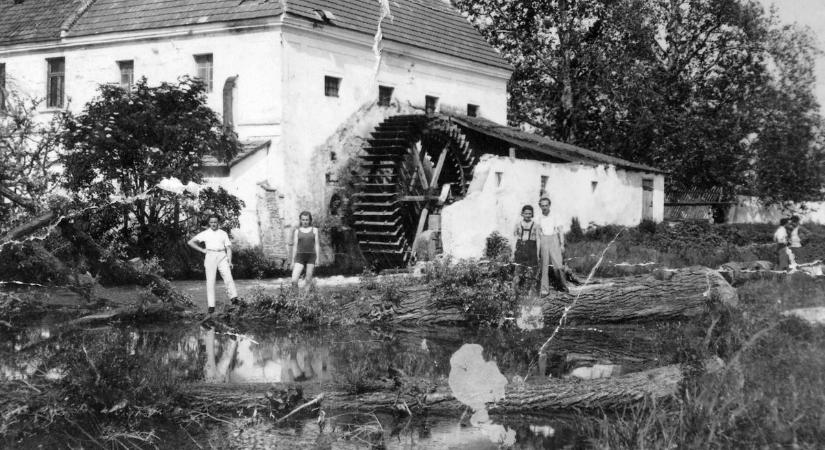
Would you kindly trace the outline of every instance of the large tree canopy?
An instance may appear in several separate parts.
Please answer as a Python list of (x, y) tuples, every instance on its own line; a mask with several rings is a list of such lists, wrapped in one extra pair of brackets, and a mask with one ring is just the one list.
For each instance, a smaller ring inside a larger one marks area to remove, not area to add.
[[(183, 77), (178, 82), (149, 86), (143, 78), (129, 91), (115, 85), (100, 85), (100, 95), (88, 103), (80, 115), (66, 114), (61, 142), (63, 146), (61, 160), (64, 166), (65, 187), (76, 194), (82, 204), (96, 206), (109, 205), (113, 199), (127, 199), (115, 207), (105, 206), (90, 220), (93, 236), (100, 239), (108, 238), (125, 249), (126, 254), (145, 256), (163, 256), (179, 244), (186, 233), (198, 227), (197, 212), (209, 209), (223, 216), (228, 229), (236, 225), (242, 202), (221, 188), (201, 190), (199, 195), (184, 192), (175, 194), (155, 188), (163, 179), (176, 178), (183, 183), (203, 181), (199, 166), (204, 156), (212, 155), (225, 162), (237, 153), (238, 144), (234, 133), (224, 128), (215, 112), (207, 106), (204, 85), (198, 80)], [(119, 236), (113, 237), (109, 230), (120, 229)]]
[(732, 192), (755, 194), (772, 201), (805, 200), (820, 195), (822, 145), (816, 134), (821, 121), (813, 95), (812, 60), (816, 50), (809, 33), (781, 25), (754, 0), (454, 0), (456, 4), (516, 68), (509, 87), (509, 120), (513, 126), (529, 124), (547, 136), (635, 161), (655, 165), (670, 171), (670, 189), (723, 187)]

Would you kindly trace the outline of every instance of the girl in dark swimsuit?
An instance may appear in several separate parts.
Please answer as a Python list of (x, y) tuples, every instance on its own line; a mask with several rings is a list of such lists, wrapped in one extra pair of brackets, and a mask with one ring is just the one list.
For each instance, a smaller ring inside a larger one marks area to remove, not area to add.
[(299, 214), (300, 226), (295, 231), (293, 239), (292, 284), (296, 286), (301, 275), (306, 267), (306, 271), (305, 278), (308, 285), (311, 283), (315, 266), (317, 262), (317, 258), (320, 252), (318, 229), (312, 226), (312, 217), (309, 211), (304, 211)]

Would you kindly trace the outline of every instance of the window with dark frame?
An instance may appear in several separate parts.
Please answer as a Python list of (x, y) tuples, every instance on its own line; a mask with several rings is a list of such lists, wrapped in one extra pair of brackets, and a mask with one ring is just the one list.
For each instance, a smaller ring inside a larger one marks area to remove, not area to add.
[(0, 111), (5, 111), (7, 107), (6, 106), (6, 68), (5, 63), (0, 63)]
[(61, 108), (64, 106), (65, 86), (65, 58), (61, 57), (59, 58), (51, 58), (47, 59), (47, 107), (52, 108)]
[(341, 78), (329, 76), (325, 76), (324, 85), (324, 90), (325, 96), (330, 97), (339, 97), (339, 90), (340, 86)]
[(472, 117), (477, 117), (478, 114), (478, 110), (479, 106), (474, 104), (467, 104), (467, 116)]
[(391, 101), (394, 90), (394, 87), (384, 86), (379, 86), (379, 90), (378, 105), (381, 106), (390, 106)]
[(425, 96), (425, 112), (428, 114), (432, 114), (436, 112), (437, 110), (438, 101), (438, 97), (432, 96)]
[(128, 91), (134, 83), (134, 64), (133, 60), (125, 60), (123, 61), (118, 61), (117, 63), (119, 68), (120, 76), (120, 86)]
[(205, 85), (207, 92), (211, 93), (213, 90), (213, 54), (201, 54), (199, 55), (194, 55), (196, 66), (196, 77), (200, 79)]

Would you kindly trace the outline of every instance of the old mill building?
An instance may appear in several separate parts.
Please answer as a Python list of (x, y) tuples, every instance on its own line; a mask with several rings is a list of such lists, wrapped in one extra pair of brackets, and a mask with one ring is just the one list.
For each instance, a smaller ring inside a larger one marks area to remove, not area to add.
[(645, 218), (662, 220), (664, 177), (659, 170), (539, 137), (501, 124), (506, 124), (507, 84), (513, 68), (444, 0), (317, 0), (0, 0), (0, 89), (43, 99), (41, 115), (47, 116), (67, 107), (79, 111), (102, 83), (119, 83), (126, 87), (144, 75), (152, 85), (187, 74), (202, 78), (210, 89), (208, 104), (239, 134), (244, 150), (231, 161), (203, 161), (208, 181), (223, 186), (246, 202), (235, 239), (246, 245), (260, 246), (271, 256), (288, 259), (288, 242), (301, 210), (309, 210), (323, 224), (332, 194), (344, 197), (363, 254), (378, 265), (398, 265), (409, 261), (413, 240), (425, 230), (441, 227), (445, 251), (462, 256), (480, 256), (484, 236), (497, 229), (506, 236), (523, 203), (537, 204), (542, 190), (550, 197), (562, 224), (577, 216), (581, 222), (634, 224)]

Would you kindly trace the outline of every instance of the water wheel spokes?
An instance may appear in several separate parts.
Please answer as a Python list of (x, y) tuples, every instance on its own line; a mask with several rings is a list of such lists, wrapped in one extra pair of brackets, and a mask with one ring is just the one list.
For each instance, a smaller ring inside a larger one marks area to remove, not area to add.
[(406, 266), (413, 258), (412, 247), (417, 237), (426, 229), (428, 216), (440, 207), (448, 193), (464, 195), (471, 179), (475, 156), (466, 138), (457, 126), (443, 116), (401, 115), (389, 118), (376, 127), (361, 156), (361, 182), (356, 185), (353, 208), (353, 227), (356, 232), (361, 250), (370, 264), (378, 269)]

